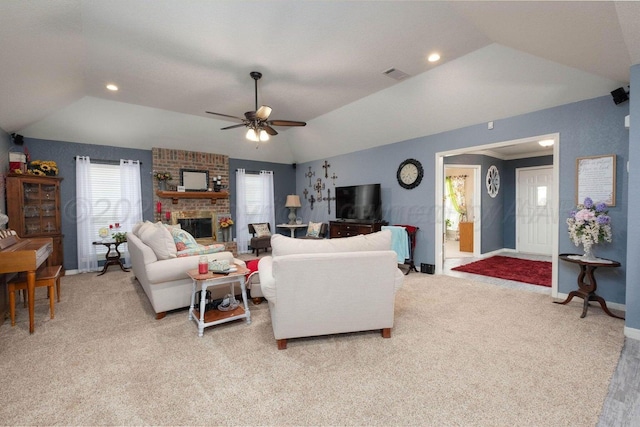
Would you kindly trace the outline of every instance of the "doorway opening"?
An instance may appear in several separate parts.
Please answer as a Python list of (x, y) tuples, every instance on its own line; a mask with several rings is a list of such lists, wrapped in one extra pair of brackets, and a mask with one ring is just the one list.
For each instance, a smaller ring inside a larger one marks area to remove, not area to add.
[[(435, 193), (436, 219), (434, 227), (435, 274), (442, 274), (445, 257), (445, 187), (445, 157), (464, 154), (474, 154), (488, 156), (505, 160), (522, 159), (547, 155), (552, 155), (553, 159), (552, 206), (559, 206), (559, 174), (557, 160), (559, 156), (559, 147), (560, 139), (558, 133), (537, 136), (470, 147), (436, 153), (436, 189)], [(474, 217), (474, 248), (478, 248), (474, 253), (476, 258), (481, 258), (497, 254), (506, 251), (516, 254), (516, 249), (500, 248), (492, 250), (482, 248), (482, 206)], [(557, 297), (558, 292), (557, 275), (557, 267), (559, 223), (559, 214), (556, 210), (553, 214), (551, 227), (552, 237), (552, 252), (551, 256), (552, 268), (552, 284), (551, 293), (552, 297)], [(554, 140), (552, 149), (543, 154), (535, 149), (539, 140)], [(481, 170), (479, 181), (481, 189), (479, 200), (485, 194), (484, 179)], [(504, 222), (504, 218), (500, 221)]]
[(481, 165), (445, 164), (444, 215), (443, 255), (444, 259), (472, 257), (478, 255), (479, 245), (475, 244), (479, 241), (479, 236), (480, 226), (476, 227), (476, 220), (480, 220), (481, 205), (480, 188)]

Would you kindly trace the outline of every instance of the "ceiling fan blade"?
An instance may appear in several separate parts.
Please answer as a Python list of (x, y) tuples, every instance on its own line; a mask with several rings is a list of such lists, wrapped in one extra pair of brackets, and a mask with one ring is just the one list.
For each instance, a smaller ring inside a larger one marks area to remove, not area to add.
[(268, 106), (264, 105), (257, 110), (255, 114), (258, 119), (263, 120), (267, 120), (272, 111), (272, 108)]
[(240, 123), (242, 124), (233, 125), (221, 128), (221, 130), (225, 130), (232, 129), (240, 127), (244, 127), (245, 125), (244, 123)]
[(225, 114), (218, 113), (207, 111), (206, 112), (206, 113), (219, 116), (230, 118), (237, 120), (243, 120), (242, 118)]
[(264, 125), (263, 128), (269, 135), (274, 136), (278, 134), (278, 132), (274, 129), (271, 127), (267, 125)]
[(276, 126), (306, 126), (306, 122), (295, 121), (283, 120), (272, 120), (268, 122), (269, 125)]

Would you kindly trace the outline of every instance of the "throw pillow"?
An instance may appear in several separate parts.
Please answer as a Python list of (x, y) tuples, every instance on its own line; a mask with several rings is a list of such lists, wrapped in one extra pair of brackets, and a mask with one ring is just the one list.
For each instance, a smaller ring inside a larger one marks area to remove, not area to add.
[(321, 222), (317, 223), (309, 222), (306, 236), (309, 237), (319, 237), (320, 232), (322, 224)]
[(263, 224), (254, 224), (253, 226), (256, 232), (256, 236), (259, 237), (266, 237), (271, 236), (271, 233), (269, 228), (267, 224), (265, 223), (261, 223)]
[(173, 227), (169, 229), (172, 236), (178, 251), (189, 249), (194, 249), (198, 247), (198, 243), (192, 235), (186, 231), (179, 228)]
[(178, 250), (177, 257), (184, 257), (196, 255), (204, 255), (214, 253), (221, 252), (225, 250), (225, 244), (212, 244), (210, 245), (199, 245), (195, 248), (191, 248), (183, 250)]
[(144, 226), (139, 230), (141, 240), (154, 251), (157, 258), (161, 260), (172, 258), (176, 258), (177, 254), (176, 246), (171, 234), (161, 222), (158, 223)]

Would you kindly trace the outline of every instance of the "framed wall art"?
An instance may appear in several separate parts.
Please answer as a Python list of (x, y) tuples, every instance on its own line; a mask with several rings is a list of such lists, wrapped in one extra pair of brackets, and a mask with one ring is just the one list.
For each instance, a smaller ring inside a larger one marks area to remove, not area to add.
[(209, 172), (205, 170), (180, 169), (180, 184), (184, 187), (186, 191), (207, 191), (208, 187), (209, 177)]
[(582, 203), (586, 197), (590, 197), (595, 203), (603, 202), (609, 206), (615, 206), (616, 202), (616, 154), (607, 155), (580, 157), (576, 159), (576, 203)]

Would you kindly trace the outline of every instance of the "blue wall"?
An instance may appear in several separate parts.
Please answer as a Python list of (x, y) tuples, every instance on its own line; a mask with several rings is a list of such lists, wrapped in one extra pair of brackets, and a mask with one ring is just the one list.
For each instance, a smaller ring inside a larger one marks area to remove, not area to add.
[[(11, 140), (11, 136), (6, 132), (0, 128), (0, 153), (3, 153), (0, 156), (0, 172), (2, 175), (4, 177), (9, 170), (9, 165), (8, 154), (10, 150), (14, 147)], [(2, 197), (0, 201), (0, 212), (6, 214), (6, 208), (5, 197)], [(5, 180), (3, 178), (0, 183), (0, 190), (2, 195), (6, 194)]]
[[(436, 153), (487, 144), (556, 133), (560, 134), (559, 157), (557, 164), (560, 173), (559, 252), (580, 252), (569, 239), (564, 222), (575, 203), (575, 158), (580, 157), (615, 153), (617, 157), (616, 195), (617, 206), (610, 208), (614, 235), (612, 244), (597, 245), (597, 256), (625, 261), (626, 257), (627, 205), (627, 178), (625, 166), (628, 158), (628, 131), (624, 127), (624, 116), (628, 114), (628, 104), (615, 105), (609, 95), (510, 118), (494, 121), (494, 129), (489, 131), (484, 123), (439, 134), (405, 141), (326, 159), (331, 165), (329, 176), (334, 172), (338, 177), (334, 183), (338, 186), (381, 182), (384, 218), (391, 223), (413, 224), (419, 227), (414, 259), (416, 263), (435, 263), (435, 214), (440, 207), (434, 205), (435, 193)], [(616, 269), (604, 269), (598, 272), (599, 292), (608, 301), (625, 303), (625, 281), (626, 265)], [(412, 190), (405, 190), (396, 183), (396, 172), (399, 164), (407, 158), (417, 158), (425, 168), (425, 176), (421, 185)], [(500, 224), (497, 240), (482, 245), (483, 249), (505, 244), (502, 228), (503, 214), (503, 200), (494, 200), (495, 206), (483, 195), (482, 203), (488, 205), (481, 220)], [(305, 174), (310, 168), (316, 174), (313, 180), (320, 176), (329, 188), (333, 180), (324, 178), (323, 160), (299, 164), (296, 175), (297, 193), (302, 196), (303, 190), (313, 191)], [(559, 292), (567, 293), (574, 289), (577, 272), (574, 265), (559, 265)], [(326, 200), (309, 209), (308, 203), (303, 203), (303, 220), (328, 220), (335, 217), (334, 212), (328, 214)], [(489, 165), (482, 164), (484, 173)], [(483, 228), (483, 241), (486, 234)]]
[[(627, 285), (626, 326), (640, 331), (640, 222), (635, 215), (630, 215), (628, 219), (628, 238), (626, 262), (628, 266)], [(630, 97), (630, 116), (632, 124), (629, 130), (629, 161), (631, 166), (629, 172), (629, 187), (637, 189), (629, 194), (628, 212), (640, 212), (640, 166), (640, 125), (640, 99), (636, 90), (635, 94)], [(640, 87), (640, 64), (631, 67), (631, 86)], [(618, 163), (618, 169), (624, 169), (625, 163)], [(636, 335), (635, 339), (640, 339), (640, 335)]]

